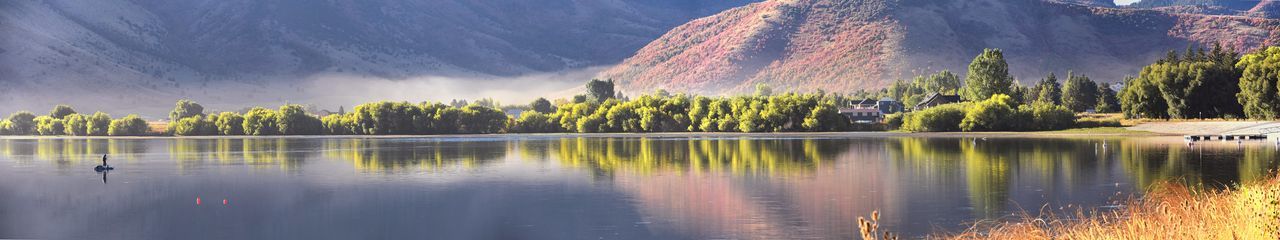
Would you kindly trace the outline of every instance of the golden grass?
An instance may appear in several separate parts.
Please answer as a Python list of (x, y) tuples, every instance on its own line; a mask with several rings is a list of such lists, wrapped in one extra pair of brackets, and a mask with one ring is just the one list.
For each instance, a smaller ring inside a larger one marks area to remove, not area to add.
[(931, 236), (932, 239), (1178, 239), (1280, 239), (1280, 177), (1274, 177), (1267, 180), (1246, 184), (1232, 190), (1216, 190), (1200, 191), (1174, 184), (1165, 184), (1159, 187), (1140, 200), (1130, 200), (1130, 205), (1121, 210), (1110, 212), (1090, 214), (1078, 213), (1074, 216), (1047, 216), (985, 227), (974, 227), (962, 233), (951, 235)]

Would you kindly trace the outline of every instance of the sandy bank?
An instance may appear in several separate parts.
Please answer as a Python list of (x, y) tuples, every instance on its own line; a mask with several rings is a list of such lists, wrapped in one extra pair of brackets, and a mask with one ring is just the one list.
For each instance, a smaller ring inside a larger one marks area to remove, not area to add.
[(1137, 131), (1143, 131), (1167, 134), (1177, 134), (1181, 135), (1196, 134), (1256, 134), (1261, 133), (1268, 128), (1280, 128), (1280, 122), (1270, 121), (1205, 121), (1201, 122), (1151, 122), (1143, 123), (1130, 127), (1126, 129)]

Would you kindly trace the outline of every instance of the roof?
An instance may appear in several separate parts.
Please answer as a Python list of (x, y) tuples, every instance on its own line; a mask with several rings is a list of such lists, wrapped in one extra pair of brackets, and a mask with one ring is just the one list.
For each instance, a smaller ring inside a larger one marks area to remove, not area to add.
[(877, 104), (877, 101), (873, 99), (865, 99), (858, 101), (854, 102), (855, 105), (873, 105)]
[(882, 98), (878, 101), (887, 102), (895, 102), (896, 100), (892, 98), (886, 97)]
[(915, 107), (920, 108), (926, 106), (931, 103), (935, 102), (944, 103), (953, 103), (961, 101), (961, 97), (957, 95), (945, 95), (938, 93), (934, 93), (929, 95), (923, 100), (918, 103)]

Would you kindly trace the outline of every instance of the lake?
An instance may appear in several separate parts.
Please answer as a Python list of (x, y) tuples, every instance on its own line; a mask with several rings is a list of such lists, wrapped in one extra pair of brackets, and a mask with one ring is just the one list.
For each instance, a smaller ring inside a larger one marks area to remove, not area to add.
[[(853, 134), (767, 135), (516, 135), (404, 138), (0, 139), (0, 238), (85, 239), (730, 239), (857, 239), (857, 219), (879, 209), (884, 229), (916, 237), (940, 231), (959, 231), (974, 223), (1007, 220), (1025, 211), (1035, 215), (1041, 209), (1112, 208), (1158, 183), (1169, 181), (1216, 189), (1263, 177), (1279, 166), (1275, 143), (1203, 143), (1190, 148), (1177, 137), (995, 137), (984, 139)], [(103, 174), (92, 171), (104, 153), (116, 170)]]

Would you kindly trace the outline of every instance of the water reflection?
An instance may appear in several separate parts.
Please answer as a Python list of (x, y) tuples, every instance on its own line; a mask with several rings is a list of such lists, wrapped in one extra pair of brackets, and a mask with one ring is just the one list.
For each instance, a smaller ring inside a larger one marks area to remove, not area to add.
[[(1263, 178), (1280, 166), (1274, 146), (1263, 144), (1209, 143), (1188, 147), (1175, 138), (1013, 138), (825, 137), (821, 138), (763, 137), (544, 137), (516, 136), (492, 138), (221, 138), (199, 139), (0, 139), (0, 164), (12, 166), (0, 168), (0, 191), (13, 194), (0, 195), (0, 211), (30, 208), (35, 216), (59, 211), (66, 204), (96, 204), (77, 201), (30, 205), (50, 198), (76, 199), (84, 179), (73, 179), (97, 162), (94, 157), (105, 153), (130, 167), (111, 174), (110, 187), (128, 188), (116, 203), (146, 209), (141, 205), (187, 198), (194, 192), (224, 192), (253, 200), (310, 197), (341, 200), (341, 220), (297, 218), (336, 210), (333, 204), (272, 210), (280, 215), (245, 214), (228, 216), (262, 218), (284, 223), (302, 222), (322, 237), (328, 224), (391, 224), (388, 215), (433, 222), (459, 217), (490, 219), (477, 226), (427, 229), (445, 236), (487, 236), (467, 232), (495, 228), (515, 231), (562, 232), (579, 239), (610, 235), (632, 238), (704, 239), (709, 238), (855, 238), (855, 219), (874, 210), (882, 210), (885, 226), (914, 236), (939, 229), (958, 229), (975, 220), (1005, 218), (1018, 210), (1071, 204), (1089, 206), (1107, 205), (1117, 197), (1139, 192), (1158, 182), (1171, 180), (1204, 187), (1229, 187), (1236, 183)], [(50, 237), (37, 229), (26, 235), (5, 235), (11, 221), (0, 222), (0, 237)], [(552, 222), (556, 224), (513, 227), (495, 219), (511, 218), (524, 222)], [(422, 232), (385, 228), (387, 238), (409, 237)], [(221, 236), (232, 238), (263, 237), (250, 230)], [(44, 182), (56, 187), (32, 188), (23, 183)], [(99, 217), (70, 214), (57, 216), (94, 219)], [(497, 208), (505, 211), (479, 211), (475, 208)], [(68, 219), (44, 216), (52, 221)]]

